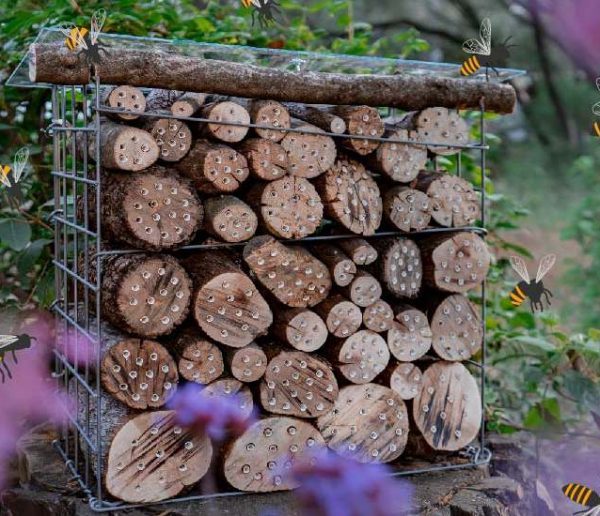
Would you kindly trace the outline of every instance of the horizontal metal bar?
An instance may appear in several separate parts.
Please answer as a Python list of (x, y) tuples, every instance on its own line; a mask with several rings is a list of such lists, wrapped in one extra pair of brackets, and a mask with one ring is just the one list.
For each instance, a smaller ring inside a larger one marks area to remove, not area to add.
[(55, 301), (52, 305), (52, 309), (55, 311), (68, 322), (72, 325), (76, 327), (83, 335), (85, 337), (98, 344), (98, 338), (85, 329), (61, 308), (58, 301)]
[(68, 126), (58, 125), (59, 121), (56, 126), (51, 124), (46, 130), (48, 131), (69, 132), (86, 132), (93, 133), (97, 130), (93, 127), (84, 127)]
[(99, 185), (99, 182), (88, 178), (78, 176), (64, 172), (60, 171), (55, 171), (51, 171), (51, 175), (75, 181), (76, 182), (83, 183), (95, 186)]
[(60, 262), (53, 258), (53, 264), (67, 274), (76, 280), (80, 282), (88, 288), (96, 292), (98, 291), (98, 287), (97, 287), (74, 272)]
[(93, 238), (97, 237), (96, 233), (80, 225), (74, 223), (56, 214), (53, 218), (54, 221), (63, 224), (72, 228), (80, 232), (84, 233)]
[[(56, 357), (61, 363), (77, 380), (89, 393), (92, 397), (97, 398), (98, 394), (94, 390), (71, 364), (65, 355), (61, 353), (56, 349), (54, 349), (53, 352)], [(87, 353), (87, 349), (85, 352)]]

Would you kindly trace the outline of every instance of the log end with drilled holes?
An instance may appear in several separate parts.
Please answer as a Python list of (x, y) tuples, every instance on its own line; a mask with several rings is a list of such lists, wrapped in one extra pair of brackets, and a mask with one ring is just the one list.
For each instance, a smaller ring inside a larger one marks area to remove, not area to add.
[(260, 386), (260, 397), (263, 408), (267, 411), (275, 414), (288, 415), (304, 418), (313, 418), (321, 416), (331, 409), (338, 395), (339, 390), (337, 382), (330, 365), (317, 357), (300, 351), (282, 351), (269, 361), (265, 374)]
[(132, 86), (123, 85), (113, 88), (107, 95), (104, 102), (106, 106), (112, 109), (126, 110), (132, 113), (111, 113), (109, 116), (116, 119), (125, 121), (132, 120), (139, 118), (139, 114), (143, 113), (146, 109), (146, 100), (143, 92), (139, 89)]
[(398, 186), (387, 190), (384, 196), (383, 205), (383, 212), (386, 217), (395, 227), (404, 232), (417, 231), (424, 230), (429, 224), (432, 216), (431, 212), (436, 200), (432, 200), (424, 193), (405, 186)]
[(212, 446), (209, 438), (181, 428), (175, 421), (175, 412), (171, 411), (146, 412), (136, 416), (126, 423), (116, 434), (110, 447), (106, 469), (105, 482), (107, 490), (112, 496), (129, 503), (145, 503), (158, 502), (175, 496), (187, 487), (199, 481), (207, 473), (212, 457)]
[(113, 396), (133, 409), (143, 410), (162, 407), (176, 391), (178, 380), (177, 368), (171, 356), (163, 346), (155, 341), (130, 338), (117, 343), (108, 350), (102, 359), (101, 370), (101, 379), (103, 387)]
[(328, 328), (323, 320), (318, 314), (311, 310), (304, 308), (284, 308), (275, 311), (275, 322), (272, 330), (274, 335), (280, 340), (287, 343), (294, 348), (300, 351), (309, 352), (315, 351), (324, 345), (328, 336)]
[(271, 236), (260, 236), (253, 239), (244, 247), (243, 258), (262, 285), (266, 288), (282, 303), (288, 306), (302, 308), (314, 306), (324, 300), (328, 295), (331, 288), (331, 279), (327, 267), (303, 248), (297, 247), (286, 247)]
[(297, 131), (307, 131), (305, 132), (289, 132), (281, 141), (281, 145), (285, 150), (288, 156), (288, 171), (291, 175), (304, 178), (314, 178), (322, 174), (331, 168), (335, 161), (337, 153), (336, 147), (332, 138), (321, 134), (323, 131), (317, 127), (307, 124), (293, 125)]
[(381, 298), (382, 292), (382, 288), (380, 283), (374, 276), (363, 270), (359, 270), (352, 281), (349, 285), (340, 289), (353, 303), (362, 308), (365, 308), (371, 305)]
[(382, 215), (382, 202), (379, 189), (376, 183), (361, 163), (346, 157), (339, 157), (332, 168), (325, 173), (317, 182), (317, 188), (328, 213), (330, 217), (355, 234), (373, 235), (380, 226)]
[(222, 378), (211, 383), (198, 393), (201, 396), (223, 398), (229, 398), (235, 400), (239, 411), (238, 415), (244, 419), (249, 419), (252, 415), (254, 411), (254, 405), (252, 393), (248, 385), (233, 378)]
[(216, 345), (200, 335), (197, 331), (187, 330), (178, 335), (171, 344), (171, 348), (176, 356), (179, 373), (184, 379), (204, 385), (211, 383), (222, 375), (224, 370), (224, 359), (221, 351)]
[(397, 393), (404, 400), (410, 400), (416, 397), (422, 388), (423, 376), (422, 372), (419, 367), (412, 363), (400, 363), (395, 365), (394, 364), (390, 377), (390, 388)]
[(379, 299), (364, 309), (363, 316), (363, 323), (366, 328), (372, 331), (380, 333), (391, 329), (394, 318), (394, 313), (390, 305), (386, 301)]
[[(254, 124), (262, 126), (270, 126), (282, 129), (289, 129), (291, 125), (291, 119), (288, 111), (281, 103), (271, 100), (252, 100), (249, 104), (249, 110), (252, 122)], [(286, 130), (281, 130), (260, 128), (256, 127), (254, 130), (258, 136), (266, 140), (277, 142), (281, 141), (286, 136)]]
[[(365, 106), (337, 106), (333, 108), (333, 113), (343, 119), (346, 125), (346, 131), (349, 135), (376, 138), (380, 138), (384, 135), (385, 127), (376, 108)], [(379, 147), (380, 141), (374, 140), (351, 138), (351, 139), (342, 139), (341, 144), (348, 149), (360, 155), (364, 156), (373, 152)]]
[(461, 117), (457, 111), (441, 107), (432, 107), (424, 110), (416, 114), (413, 121), (413, 126), (417, 133), (420, 141), (429, 143), (428, 148), (431, 152), (440, 155), (452, 155), (460, 152), (461, 148), (447, 147), (443, 145), (467, 145), (469, 142), (469, 129), (465, 120)]
[(327, 265), (334, 283), (339, 286), (343, 287), (349, 285), (353, 280), (357, 271), (356, 264), (339, 248), (330, 244), (319, 244), (312, 247), (311, 250), (317, 257)]
[(362, 314), (360, 309), (357, 305), (340, 295), (334, 293), (314, 308), (324, 320), (328, 331), (335, 337), (346, 338), (358, 331), (362, 323)]
[(294, 489), (300, 485), (288, 473), (297, 460), (309, 460), (310, 456), (317, 453), (324, 444), (322, 436), (311, 424), (301, 420), (282, 416), (265, 418), (255, 423), (241, 436), (236, 439), (226, 450), (224, 456), (224, 476), (231, 486), (242, 491), (253, 492), (270, 492)]
[(263, 377), (267, 366), (267, 357), (262, 349), (254, 343), (243, 348), (232, 350), (226, 352), (227, 362), (232, 375), (238, 380), (246, 383), (256, 381)]
[(482, 324), (477, 309), (464, 295), (452, 295), (445, 298), (437, 307), (431, 319), (431, 329), (433, 336), (433, 349), (442, 359), (450, 361), (460, 361), (467, 360), (481, 349), (483, 338)]
[(350, 257), (355, 264), (360, 266), (369, 265), (375, 262), (378, 257), (378, 251), (366, 240), (359, 238), (340, 239), (338, 242), (339, 247)]
[(396, 320), (388, 332), (387, 337), (388, 346), (393, 356), (398, 360), (404, 362), (411, 362), (417, 360), (426, 354), (432, 346), (432, 330), (426, 315), (419, 310), (407, 305), (397, 308)]
[(181, 160), (188, 152), (192, 144), (192, 135), (188, 126), (183, 122), (179, 120), (166, 118), (149, 118), (144, 127), (154, 138), (159, 148), (159, 158), (164, 161), (169, 162), (176, 162)]
[(233, 143), (242, 141), (246, 136), (249, 130), (247, 126), (251, 123), (250, 115), (244, 107), (234, 102), (228, 101), (223, 102), (217, 102), (204, 105), (201, 109), (202, 118), (209, 120), (205, 128), (205, 132), (213, 138), (228, 143)]
[(205, 103), (207, 95), (202, 93), (187, 92), (180, 96), (171, 104), (170, 109), (174, 116), (183, 117), (192, 117)]
[(282, 178), (286, 174), (288, 166), (288, 157), (286, 152), (282, 146), (275, 142), (267, 139), (259, 138), (250, 138), (241, 143), (238, 149), (247, 159), (250, 172), (255, 178), (267, 181), (271, 181)]
[(335, 355), (335, 365), (340, 374), (348, 381), (355, 384), (364, 384), (370, 382), (378, 376), (381, 372), (385, 370), (390, 359), (390, 353), (386, 342), (379, 334), (369, 330), (360, 330), (346, 339), (332, 350)]
[(204, 203), (205, 211), (205, 218), (204, 229), (209, 233), (226, 242), (234, 243), (244, 241), (253, 237), (257, 229), (258, 223), (258, 218), (252, 209), (243, 201), (233, 196), (227, 195), (223, 195), (218, 197), (212, 197), (205, 199)]
[(346, 386), (341, 389), (333, 409), (317, 420), (317, 425), (329, 448), (345, 456), (362, 463), (380, 462), (385, 463), (395, 460), (402, 454), (405, 448), (409, 431), (408, 413), (404, 401), (392, 389), (376, 384)]
[(397, 297), (404, 298), (415, 298), (420, 292), (423, 275), (423, 267), (420, 249), (414, 241), (403, 238), (396, 239), (388, 239), (377, 242), (378, 250), (380, 258), (378, 264), (380, 273), (379, 277), (390, 293)]
[(413, 415), (416, 425), (429, 445), (435, 450), (454, 451), (463, 448), (476, 438), (480, 429), (482, 413), (480, 395), (476, 380), (462, 364), (455, 362), (436, 362), (428, 367), (423, 375), (421, 391), (413, 401)]
[(403, 129), (394, 129), (386, 132), (385, 137), (390, 140), (400, 140), (407, 143), (398, 143), (394, 142), (381, 144), (375, 153), (367, 157), (367, 164), (372, 170), (380, 172), (392, 180), (403, 183), (408, 183), (415, 179), (421, 170), (425, 168), (427, 163), (427, 147), (413, 143), (408, 143), (410, 140), (417, 141), (417, 133)]

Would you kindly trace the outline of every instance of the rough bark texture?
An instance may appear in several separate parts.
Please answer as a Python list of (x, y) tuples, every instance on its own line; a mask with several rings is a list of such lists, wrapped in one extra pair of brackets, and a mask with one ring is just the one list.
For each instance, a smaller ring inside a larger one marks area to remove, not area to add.
[(224, 370), (224, 362), (221, 350), (213, 343), (204, 337), (196, 330), (187, 327), (184, 331), (180, 332), (170, 344), (170, 348), (173, 352), (177, 360), (177, 365), (180, 375), (187, 380), (191, 381), (204, 385), (211, 383), (222, 375)]
[(348, 286), (340, 288), (340, 289), (353, 303), (362, 308), (366, 308), (379, 300), (382, 294), (382, 288), (380, 282), (373, 276), (367, 272), (362, 270), (359, 270), (352, 281)]
[(378, 257), (378, 252), (368, 241), (360, 238), (349, 238), (338, 241), (338, 246), (358, 265), (369, 265), (376, 261)]
[(164, 161), (169, 162), (176, 162), (182, 159), (188, 152), (192, 144), (192, 135), (188, 126), (183, 122), (179, 120), (166, 118), (148, 118), (144, 126), (145, 130), (151, 134), (159, 148), (159, 158)]
[(428, 226), (431, 219), (432, 205), (435, 205), (435, 200), (431, 201), (425, 193), (405, 186), (397, 186), (386, 190), (384, 195), (383, 204), (383, 212), (385, 216), (394, 226), (402, 231), (406, 232), (423, 230)]
[(102, 102), (108, 107), (112, 109), (120, 109), (134, 112), (130, 114), (119, 114), (113, 113), (108, 115), (112, 118), (124, 121), (133, 120), (140, 117), (134, 113), (143, 113), (146, 109), (146, 100), (143, 92), (139, 89), (132, 86), (122, 85), (114, 88), (107, 92)]
[(298, 130), (307, 131), (305, 132), (289, 132), (281, 141), (281, 145), (286, 151), (288, 158), (288, 172), (295, 176), (306, 178), (314, 178), (329, 170), (334, 163), (337, 155), (337, 150), (333, 139), (329, 136), (318, 134), (323, 132), (320, 128), (304, 123), (302, 124), (294, 124), (293, 127)]
[[(204, 105), (200, 110), (202, 118), (209, 120), (204, 127), (204, 133), (213, 138), (229, 143), (233, 143), (242, 141), (248, 133), (249, 129), (247, 126), (250, 122), (250, 116), (247, 110), (239, 104), (229, 101), (223, 102), (216, 102)], [(222, 124), (216, 122), (226, 122)]]
[(356, 264), (337, 247), (331, 244), (319, 244), (312, 247), (311, 250), (316, 256), (328, 266), (333, 282), (337, 285), (343, 287), (349, 285), (357, 272)]
[(426, 354), (432, 346), (432, 330), (430, 326), (426, 315), (419, 310), (407, 305), (402, 305), (396, 308), (396, 321), (389, 330), (387, 336), (388, 347), (396, 359), (403, 362), (411, 362), (417, 360)]
[(433, 153), (440, 155), (452, 155), (461, 151), (461, 148), (447, 147), (442, 144), (453, 145), (465, 145), (469, 143), (469, 131), (468, 126), (464, 119), (459, 115), (458, 111), (441, 107), (429, 107), (423, 111), (409, 114), (401, 124), (414, 130), (417, 134), (418, 140), (427, 144), (429, 150)]
[(175, 101), (185, 93), (183, 91), (155, 88), (148, 93), (146, 99), (146, 106), (147, 110), (152, 112), (169, 110)]
[(250, 172), (255, 178), (267, 181), (271, 181), (282, 178), (286, 174), (288, 166), (288, 157), (284, 148), (276, 142), (267, 139), (259, 138), (251, 138), (243, 141), (238, 148), (238, 149), (247, 159)]
[(314, 107), (296, 103), (288, 103), (286, 106), (291, 115), (297, 118), (313, 125), (329, 133), (344, 134), (347, 128), (346, 123), (342, 118), (322, 108)]
[[(407, 111), (423, 109), (432, 106), (466, 109), (479, 109), (482, 97), (487, 111), (502, 113), (512, 112), (516, 102), (515, 91), (511, 85), (457, 78), (405, 75), (361, 75), (291, 71), (197, 57), (191, 57), (146, 50), (126, 49), (110, 47), (100, 63), (95, 64), (95, 71), (107, 83), (173, 89), (315, 104), (347, 104), (396, 107)], [(69, 51), (61, 44), (31, 44), (29, 54), (29, 74), (31, 82), (49, 82), (59, 84), (87, 84), (92, 79), (90, 69), (78, 55)]]
[(394, 313), (391, 307), (386, 301), (379, 299), (364, 309), (363, 316), (363, 324), (368, 329), (379, 333), (387, 331), (392, 327), (394, 317)]
[(362, 314), (360, 308), (355, 304), (339, 294), (333, 294), (315, 307), (315, 311), (320, 315), (325, 322), (327, 329), (333, 336), (341, 338), (346, 338), (357, 332), (362, 323)]
[[(337, 106), (333, 109), (333, 113), (343, 119), (346, 125), (346, 131), (349, 135), (358, 136), (376, 137), (378, 138), (383, 136), (385, 128), (377, 109), (366, 106)], [(373, 152), (379, 147), (380, 142), (375, 140), (370, 140), (352, 138), (341, 140), (341, 145), (350, 150), (360, 155), (364, 156)]]
[(240, 349), (226, 351), (226, 361), (233, 377), (240, 381), (245, 383), (257, 381), (264, 375), (267, 367), (267, 357), (262, 349), (257, 344), (252, 344)]
[(275, 321), (272, 328), (272, 332), (281, 342), (286, 342), (291, 346), (299, 351), (310, 352), (315, 351), (325, 344), (328, 336), (328, 329), (322, 318), (313, 311), (305, 308), (286, 308), (275, 310)]
[(239, 242), (247, 240), (253, 237), (256, 231), (258, 224), (258, 220), (256, 215), (252, 209), (244, 202), (236, 197), (228, 195), (224, 195), (217, 197), (211, 197), (206, 199), (204, 204), (205, 208), (205, 218), (204, 229), (211, 234), (226, 242)]
[(376, 244), (380, 258), (374, 267), (380, 272), (378, 276), (391, 294), (397, 297), (414, 298), (419, 294), (423, 275), (421, 253), (415, 241), (403, 238), (378, 240)]

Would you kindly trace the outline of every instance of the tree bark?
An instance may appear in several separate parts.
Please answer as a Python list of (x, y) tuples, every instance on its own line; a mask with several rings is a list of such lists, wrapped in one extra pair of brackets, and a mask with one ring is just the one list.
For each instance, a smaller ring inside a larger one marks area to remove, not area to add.
[(346, 131), (346, 122), (340, 117), (326, 110), (315, 107), (302, 104), (292, 103), (288, 103), (286, 106), (292, 116), (315, 126), (327, 132), (338, 134), (344, 134)]

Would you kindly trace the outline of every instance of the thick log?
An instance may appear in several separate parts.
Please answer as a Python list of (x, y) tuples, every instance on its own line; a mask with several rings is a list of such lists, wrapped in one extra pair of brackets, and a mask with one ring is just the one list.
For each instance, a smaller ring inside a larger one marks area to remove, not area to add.
[(344, 134), (347, 128), (346, 123), (342, 118), (324, 109), (320, 109), (316, 107), (295, 103), (288, 103), (286, 106), (290, 114), (296, 118), (318, 127), (326, 132), (338, 134)]
[(251, 138), (243, 141), (237, 149), (246, 157), (250, 172), (255, 178), (267, 181), (271, 181), (282, 178), (286, 174), (288, 166), (288, 157), (286, 152), (281, 145), (271, 140), (260, 138)]
[(458, 227), (472, 225), (481, 217), (481, 209), (479, 196), (470, 183), (464, 179), (437, 171), (423, 170), (414, 182), (413, 187), (426, 193), (430, 200), (430, 212), (433, 220), (443, 227)]
[(254, 207), (260, 218), (262, 226), (270, 233), (281, 238), (292, 239), (304, 238), (317, 230), (321, 222), (323, 214), (323, 204), (313, 185), (307, 180), (301, 177), (287, 176), (277, 180), (256, 185), (249, 193), (247, 199), (250, 205)]
[(357, 332), (362, 323), (362, 313), (358, 306), (337, 293), (328, 297), (315, 307), (315, 311), (320, 315), (325, 322), (327, 329), (333, 336), (341, 338), (346, 338)]
[[(201, 117), (208, 120), (203, 127), (204, 134), (227, 143), (233, 143), (242, 141), (248, 133), (249, 129), (247, 126), (250, 122), (250, 115), (246, 109), (237, 103), (229, 101), (205, 104), (200, 111)], [(219, 124), (218, 122), (223, 122), (240, 125)]]
[[(188, 243), (193, 239), (203, 220), (203, 207), (191, 184), (176, 173), (165, 168), (156, 166), (146, 171), (132, 175), (125, 173), (107, 173), (102, 176), (102, 236), (108, 240), (121, 243), (135, 248), (155, 251), (175, 249)], [(95, 196), (87, 195), (90, 201), (89, 220), (91, 227), (95, 227)]]
[(194, 283), (194, 290), (192, 305), (192, 314), (199, 326), (210, 338), (227, 346), (236, 348), (243, 347), (254, 341), (257, 337), (265, 334), (272, 323), (273, 316), (269, 306), (250, 279), (230, 259), (225, 253), (212, 250), (190, 255), (182, 262)]
[(101, 379), (103, 387), (115, 398), (134, 409), (146, 410), (163, 406), (176, 391), (178, 380), (177, 368), (173, 359), (166, 349), (156, 341), (128, 338), (114, 345), (105, 353), (101, 363)]
[(386, 369), (390, 358), (390, 353), (385, 340), (377, 333), (367, 330), (360, 330), (346, 339), (328, 347), (328, 352), (336, 369), (343, 378), (354, 384), (364, 384), (370, 382)]
[(343, 287), (349, 285), (353, 280), (357, 271), (356, 264), (337, 247), (331, 244), (318, 244), (311, 248), (312, 252), (324, 263), (328, 266), (333, 282), (337, 285)]
[[(253, 124), (265, 126), (272, 126), (277, 128), (286, 129), (291, 128), (291, 119), (288, 110), (281, 103), (271, 100), (249, 100), (247, 107)], [(286, 135), (286, 130), (279, 130), (258, 128), (254, 128), (254, 132), (261, 138), (275, 142), (280, 142)]]
[(171, 104), (170, 109), (173, 115), (183, 117), (191, 117), (195, 115), (205, 103), (207, 95), (203, 93), (185, 92), (180, 96)]
[(330, 136), (318, 134), (324, 132), (317, 127), (304, 123), (293, 123), (294, 129), (301, 130), (307, 132), (290, 132), (280, 141), (281, 145), (286, 151), (288, 158), (288, 172), (292, 175), (305, 178), (314, 178), (322, 174), (331, 168), (335, 161), (337, 153), (336, 145)]
[(175, 101), (185, 93), (182, 91), (156, 88), (151, 90), (146, 97), (146, 109), (150, 112), (169, 110)]
[(288, 417), (277, 416), (263, 419), (250, 426), (243, 435), (234, 440), (224, 453), (224, 476), (231, 486), (242, 491), (259, 492), (269, 492), (296, 489), (299, 485), (291, 474), (287, 474), (297, 460), (308, 460), (311, 454), (315, 453), (325, 444), (319, 432), (308, 422)]
[(436, 308), (431, 319), (431, 327), (433, 338), (432, 346), (435, 351), (442, 359), (450, 361), (462, 361), (468, 359), (480, 350), (483, 339), (482, 324), (477, 309), (464, 295), (452, 295), (445, 298)]
[(423, 259), (423, 275), (425, 283), (429, 286), (446, 292), (459, 293), (464, 293), (478, 286), (484, 281), (489, 269), (491, 258), (486, 243), (477, 234), (464, 232), (449, 236), (428, 237), (420, 242)]
[(328, 296), (331, 285), (331, 279), (327, 267), (313, 256), (304, 248), (293, 246), (287, 247), (268, 235), (253, 238), (244, 248), (243, 258), (263, 286), (269, 290), (274, 297), (287, 306), (300, 308), (311, 307), (321, 302)]
[(469, 129), (465, 120), (459, 115), (458, 111), (451, 109), (451, 105), (446, 107), (430, 107), (419, 112), (409, 114), (400, 124), (406, 128), (409, 128), (416, 132), (418, 140), (422, 142), (426, 142), (428, 148), (432, 153), (440, 155), (452, 155), (461, 151), (461, 148), (447, 147), (442, 144), (453, 145), (467, 145), (469, 141)]
[(379, 300), (382, 294), (382, 288), (380, 283), (376, 278), (366, 271), (359, 270), (350, 284), (345, 287), (341, 287), (340, 289), (353, 303), (362, 308), (366, 308)]
[(360, 238), (351, 238), (339, 240), (338, 245), (353, 261), (357, 265), (363, 266), (364, 265), (369, 265), (376, 261), (378, 257), (378, 252), (368, 241)]
[(168, 162), (175, 162), (181, 160), (188, 152), (192, 144), (192, 135), (188, 126), (183, 122), (179, 120), (166, 118), (148, 118), (144, 126), (145, 130), (151, 134), (159, 148), (159, 156), (161, 160)]
[[(100, 63), (95, 64), (95, 72), (107, 84), (128, 84), (134, 86), (164, 88), (314, 104), (346, 104), (395, 107), (408, 111), (418, 110), (433, 106), (466, 109), (479, 109), (483, 98), (487, 112), (512, 113), (516, 102), (515, 89), (510, 85), (468, 79), (401, 74), (391, 75), (377, 75), (293, 71), (199, 57), (193, 57), (142, 49), (110, 47)], [(88, 84), (92, 79), (90, 68), (78, 54), (71, 52), (61, 43), (32, 43), (29, 52), (29, 77), (32, 82), (48, 82), (56, 84)]]
[(361, 163), (346, 157), (339, 157), (332, 168), (317, 180), (317, 189), (325, 205), (327, 214), (333, 219), (354, 233), (365, 235), (373, 235), (380, 226), (382, 215), (382, 202), (379, 189), (376, 183)]
[(372, 331), (379, 333), (387, 331), (392, 327), (394, 317), (394, 313), (390, 305), (386, 301), (379, 299), (372, 304), (366, 307), (363, 313), (363, 323), (366, 328)]
[(466, 447), (477, 435), (480, 428), (482, 415), (480, 395), (476, 381), (466, 368), (461, 364), (456, 362), (436, 362), (427, 368), (423, 374), (422, 387), (413, 404), (413, 415), (416, 425), (429, 445), (435, 450), (454, 451)]
[(200, 396), (233, 398), (237, 402), (239, 410), (238, 415), (244, 419), (249, 419), (252, 415), (254, 411), (254, 405), (252, 393), (248, 385), (233, 378), (222, 378), (211, 383), (200, 391)]
[(236, 197), (228, 195), (224, 195), (217, 197), (212, 197), (205, 199), (204, 205), (205, 209), (205, 218), (204, 229), (209, 233), (226, 242), (239, 242), (247, 240), (253, 237), (256, 231), (258, 224), (258, 220), (256, 215), (252, 209), (244, 202)]
[(267, 357), (262, 349), (257, 344), (251, 344), (243, 348), (225, 351), (226, 361), (233, 377), (242, 382), (247, 383), (256, 381), (263, 377), (267, 367)]
[(143, 113), (146, 109), (146, 98), (141, 90), (132, 86), (122, 85), (111, 89), (104, 94), (103, 103), (108, 107), (112, 109), (120, 109), (132, 112), (127, 114), (121, 114), (113, 113), (107, 115), (117, 120), (125, 121), (134, 120), (140, 117), (136, 113)]
[(204, 385), (211, 383), (222, 375), (224, 371), (224, 360), (221, 350), (213, 343), (199, 334), (197, 330), (188, 328), (178, 334), (170, 344), (170, 348), (173, 352), (177, 360), (177, 365), (180, 375), (187, 380)]
[(249, 174), (247, 162), (243, 155), (228, 146), (198, 139), (184, 158), (175, 165), (178, 171), (193, 182), (194, 187), (204, 193), (228, 193), (237, 190), (242, 182), (246, 180)]
[(403, 238), (393, 238), (378, 241), (377, 246), (380, 259), (374, 266), (378, 271), (378, 276), (391, 294), (397, 297), (414, 298), (419, 294), (423, 275), (423, 268), (419, 247), (411, 240)]
[[(350, 135), (355, 136), (382, 137), (385, 130), (384, 124), (376, 108), (365, 106), (337, 106), (332, 109), (333, 113), (343, 119), (346, 125), (346, 132)], [(380, 141), (353, 138), (341, 140), (341, 145), (347, 149), (352, 151), (362, 156), (369, 154), (376, 150), (380, 145)]]
[[(408, 143), (382, 143), (373, 154), (367, 156), (365, 162), (370, 170), (382, 173), (390, 179), (398, 182), (407, 183), (415, 179), (420, 171), (425, 168), (427, 161), (427, 151), (426, 147), (421, 145)], [(393, 140), (416, 140), (418, 136), (414, 132), (403, 129), (389, 128), (384, 135), (385, 138)]]
[(392, 366), (389, 382), (390, 388), (396, 392), (404, 400), (409, 400), (415, 398), (419, 393), (422, 387), (423, 375), (419, 367), (412, 363), (399, 363)]
[(272, 328), (273, 335), (283, 342), (287, 342), (291, 346), (299, 351), (310, 352), (315, 351), (325, 344), (328, 336), (328, 328), (323, 320), (318, 314), (311, 310), (304, 308), (285, 308), (275, 310), (275, 321)]
[(406, 405), (397, 393), (386, 387), (374, 384), (348, 386), (342, 388), (333, 409), (317, 420), (317, 425), (329, 448), (343, 455), (362, 463), (382, 462), (386, 463), (397, 459), (403, 452), (406, 445), (409, 427)]
[(107, 491), (116, 498), (131, 503), (146, 503), (162, 501), (175, 496), (187, 487), (196, 483), (207, 473), (212, 457), (212, 446), (209, 437), (182, 428), (176, 424), (174, 411), (160, 411), (140, 414), (129, 421), (117, 432), (110, 447), (105, 480)]
[(427, 317), (424, 313), (417, 309), (407, 305), (400, 305), (396, 310), (396, 321), (389, 330), (387, 336), (387, 341), (390, 351), (396, 359), (402, 362), (411, 362), (417, 360), (426, 354), (432, 346), (432, 330), (429, 324)]
[(403, 232), (418, 231), (424, 229), (429, 225), (432, 215), (432, 205), (435, 206), (435, 201), (430, 199), (425, 193), (405, 186), (396, 186), (385, 191), (383, 203), (383, 212), (387, 220)]

